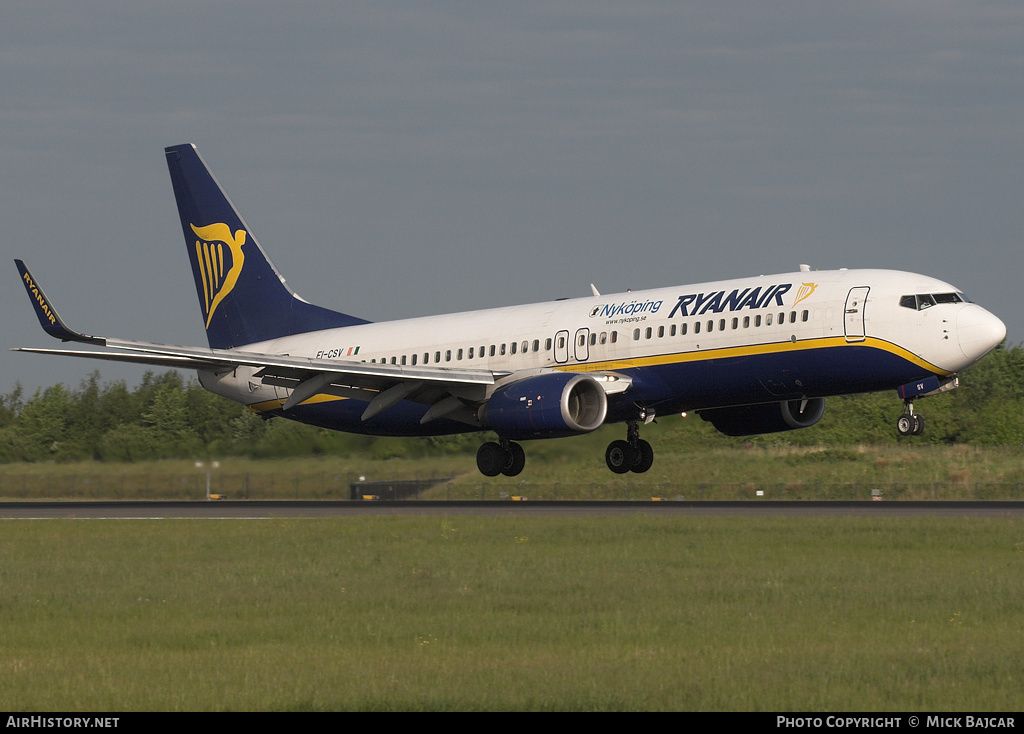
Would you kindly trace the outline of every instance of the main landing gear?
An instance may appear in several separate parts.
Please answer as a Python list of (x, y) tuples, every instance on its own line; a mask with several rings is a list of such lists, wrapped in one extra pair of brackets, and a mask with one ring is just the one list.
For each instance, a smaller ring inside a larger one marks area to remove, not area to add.
[(618, 440), (611, 442), (607, 448), (605, 456), (607, 466), (613, 473), (622, 474), (632, 471), (636, 473), (643, 473), (649, 470), (653, 464), (654, 454), (651, 445), (647, 442), (639, 438), (639, 420), (627, 421), (627, 440)]
[(897, 421), (897, 430), (901, 436), (916, 435), (922, 435), (924, 427), (924, 422), (921, 415), (914, 413), (913, 402), (910, 400), (904, 400), (904, 412)]
[(480, 447), (477, 453), (477, 465), (480, 472), (485, 476), (492, 477), (501, 474), (511, 477), (521, 473), (525, 465), (525, 452), (520, 444), (504, 439), (499, 439), (499, 442), (487, 442)]
[[(639, 427), (641, 422), (650, 422), (654, 417), (653, 413), (642, 412), (639, 419), (627, 421), (627, 440), (617, 440), (610, 443), (605, 454), (606, 464), (611, 471), (618, 474), (647, 472), (651, 468), (654, 458), (653, 449), (649, 443), (639, 438)], [(487, 442), (480, 446), (477, 453), (477, 468), (484, 476), (493, 477), (500, 474), (510, 477), (520, 474), (525, 466), (525, 453), (521, 445), (503, 437), (496, 442)]]

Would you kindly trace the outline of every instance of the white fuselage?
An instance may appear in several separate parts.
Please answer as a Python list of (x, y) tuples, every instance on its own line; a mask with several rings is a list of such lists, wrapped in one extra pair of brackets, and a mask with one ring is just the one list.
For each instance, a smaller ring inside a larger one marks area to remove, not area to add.
[[(413, 371), (419, 367), (521, 374), (540, 369), (620, 374), (633, 380), (631, 399), (675, 408), (692, 409), (893, 388), (925, 375), (949, 376), (974, 363), (1004, 339), (1006, 329), (998, 318), (964, 298), (953, 285), (922, 275), (886, 270), (838, 270), (781, 274), (345, 327), (285, 337), (242, 347), (248, 351), (348, 362), (384, 363)], [(241, 367), (229, 376), (202, 375), (204, 386), (260, 410), (278, 408), (291, 391), (261, 383)], [(912, 308), (906, 298), (922, 296)]]

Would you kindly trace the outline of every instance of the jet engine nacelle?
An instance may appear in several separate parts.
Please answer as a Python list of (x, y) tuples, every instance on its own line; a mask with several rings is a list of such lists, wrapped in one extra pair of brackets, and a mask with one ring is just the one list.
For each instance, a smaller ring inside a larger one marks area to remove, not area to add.
[(596, 380), (588, 375), (557, 372), (526, 378), (498, 388), (479, 412), (480, 421), (504, 438), (515, 439), (543, 438), (577, 434), (593, 431), (602, 425), (607, 413), (607, 398), (604, 390)]
[(731, 436), (744, 436), (785, 431), (809, 427), (818, 422), (823, 414), (825, 406), (824, 397), (807, 400), (792, 400), (765, 404), (705, 410), (699, 412), (703, 419), (712, 423), (718, 431)]

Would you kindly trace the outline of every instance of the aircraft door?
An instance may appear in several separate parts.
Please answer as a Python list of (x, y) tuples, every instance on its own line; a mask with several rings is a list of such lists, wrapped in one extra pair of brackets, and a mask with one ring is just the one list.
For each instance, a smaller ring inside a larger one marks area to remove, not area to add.
[(579, 362), (586, 362), (589, 357), (589, 328), (582, 328), (577, 330), (574, 343), (574, 353), (575, 359)]
[(851, 288), (846, 301), (845, 312), (845, 336), (847, 342), (855, 342), (864, 341), (866, 336), (865, 315), (865, 308), (867, 296), (870, 288), (866, 286)]
[(569, 333), (566, 329), (556, 333), (554, 341), (554, 358), (556, 363), (563, 364), (567, 362), (569, 358)]

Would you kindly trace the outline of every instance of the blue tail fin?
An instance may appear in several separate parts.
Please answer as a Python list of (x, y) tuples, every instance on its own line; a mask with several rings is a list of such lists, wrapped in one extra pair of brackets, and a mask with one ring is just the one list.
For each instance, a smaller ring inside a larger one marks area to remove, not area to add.
[(184, 144), (164, 149), (166, 156), (210, 347), (215, 348), (231, 348), (288, 335), (365, 323), (365, 320), (313, 305), (303, 300), (290, 290), (249, 230), (197, 152), (194, 145)]

